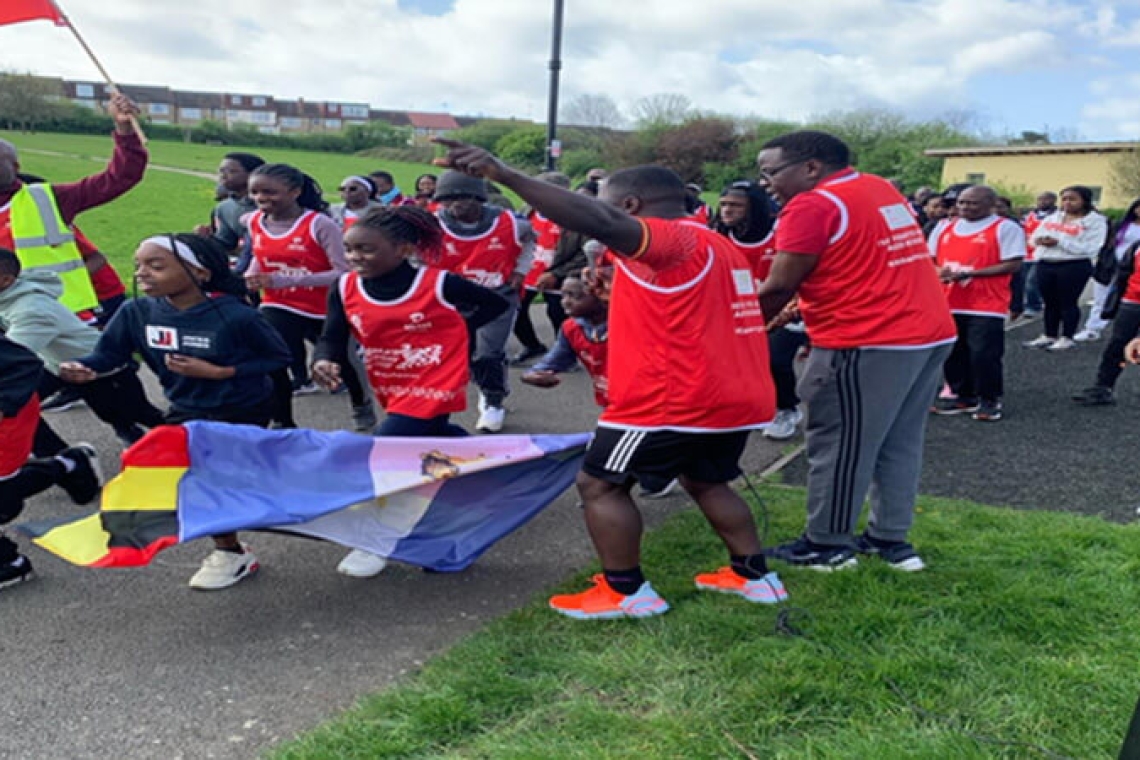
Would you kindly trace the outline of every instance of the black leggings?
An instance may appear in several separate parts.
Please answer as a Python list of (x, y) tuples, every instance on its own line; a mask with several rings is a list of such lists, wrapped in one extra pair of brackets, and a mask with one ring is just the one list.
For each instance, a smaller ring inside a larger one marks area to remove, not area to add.
[[(538, 350), (543, 348), (543, 343), (539, 340), (530, 316), (530, 306), (538, 295), (540, 291), (526, 289), (522, 298), (514, 327), (514, 335), (526, 350)], [(562, 322), (567, 318), (563, 309), (560, 295), (556, 293), (543, 292), (547, 316), (553, 328), (555, 336), (559, 332)]]
[[(305, 342), (316, 344), (323, 327), (323, 319), (299, 314), (279, 308), (263, 306), (260, 310), (267, 322), (275, 328), (285, 342), (292, 356), (290, 367), (292, 378), (291, 390), (310, 383)], [(352, 406), (360, 406), (364, 404), (366, 398), (363, 386), (351, 363), (347, 361), (341, 369), (341, 376), (349, 392)], [(274, 378), (275, 392), (282, 401), (279, 376)]]
[[(51, 458), (29, 459), (17, 473), (0, 481), (0, 525), (10, 522), (18, 517), (24, 506), (24, 500), (41, 492), (64, 480), (67, 475), (65, 465), (57, 459)], [(0, 533), (0, 564), (10, 564), (18, 557), (17, 545)]]
[[(114, 429), (120, 440), (129, 446), (144, 436), (147, 429), (163, 424), (163, 413), (150, 403), (134, 368), (127, 368), (82, 385), (68, 386), (58, 377), (48, 372), (43, 373), (38, 391), (40, 398), (45, 399), (64, 387), (74, 388), (87, 403), (96, 416)], [(36, 457), (54, 456), (68, 446), (41, 416), (34, 439), (33, 452)]]
[(1038, 284), (1044, 303), (1044, 334), (1055, 339), (1061, 335), (1070, 339), (1075, 335), (1081, 316), (1079, 299), (1092, 273), (1092, 265), (1088, 259), (1061, 262), (1041, 261), (1036, 264)]
[(1124, 350), (1127, 344), (1140, 333), (1140, 304), (1122, 303), (1113, 321), (1111, 336), (1101, 356), (1096, 385), (1112, 389), (1123, 370), (1125, 361)]

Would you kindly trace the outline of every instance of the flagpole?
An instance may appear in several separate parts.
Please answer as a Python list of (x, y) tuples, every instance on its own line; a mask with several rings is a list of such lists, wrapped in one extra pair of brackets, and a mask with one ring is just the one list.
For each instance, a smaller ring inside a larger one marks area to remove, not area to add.
[[(120, 90), (113, 80), (96, 55), (67, 15), (55, 0), (51, 0), (68, 28), (99, 71), (107, 85), (109, 91), (112, 95), (121, 94)], [(147, 138), (135, 116), (131, 114), (130, 121), (135, 133), (143, 144), (147, 144)]]

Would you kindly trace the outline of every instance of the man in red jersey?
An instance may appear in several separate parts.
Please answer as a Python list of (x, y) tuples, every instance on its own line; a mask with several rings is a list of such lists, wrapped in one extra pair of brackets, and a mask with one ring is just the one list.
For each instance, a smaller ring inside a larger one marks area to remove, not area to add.
[(617, 172), (603, 182), (598, 201), (537, 180), (507, 166), (485, 150), (440, 139), (451, 150), (442, 162), (451, 168), (485, 177), (509, 188), (557, 225), (594, 237), (616, 254), (610, 307), (609, 398), (578, 479), (588, 528), (603, 567), (589, 591), (552, 597), (550, 604), (555, 611), (576, 619), (643, 617), (664, 613), (669, 606), (643, 577), (640, 564), (641, 516), (629, 493), (636, 474), (679, 479), (728, 548), (730, 565), (695, 578), (698, 588), (735, 594), (755, 603), (776, 603), (788, 597), (777, 576), (768, 570), (750, 508), (727, 484), (741, 473), (738, 463), (751, 429), (763, 428), (774, 416), (774, 389), (768, 369), (767, 341), (752, 276), (744, 257), (726, 239), (687, 217), (684, 184), (676, 174), (662, 167), (644, 166)]
[[(876, 554), (899, 570), (922, 570), (924, 563), (907, 540), (918, 486), (927, 413), (941, 380), (942, 366), (956, 338), (955, 326), (922, 233), (906, 199), (885, 179), (853, 171), (847, 146), (831, 134), (800, 130), (769, 141), (758, 155), (760, 179), (783, 206), (776, 232), (776, 258), (759, 295), (766, 318), (776, 316), (795, 295), (813, 347), (797, 392), (807, 404), (808, 514), (806, 532), (798, 539), (770, 550), (769, 555), (789, 563), (827, 571), (857, 565), (855, 553)], [(869, 489), (873, 506), (866, 533), (855, 539), (853, 533)]]

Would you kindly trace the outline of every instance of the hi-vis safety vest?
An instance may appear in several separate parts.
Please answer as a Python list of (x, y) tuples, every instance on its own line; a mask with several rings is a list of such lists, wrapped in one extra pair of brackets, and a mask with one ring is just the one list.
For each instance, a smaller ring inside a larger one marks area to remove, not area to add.
[(64, 222), (50, 187), (44, 184), (24, 185), (12, 198), (9, 208), (12, 238), (23, 271), (48, 271), (56, 273), (63, 285), (63, 292), (58, 300), (71, 311), (79, 312), (97, 307), (99, 303), (94, 288), (71, 230)]

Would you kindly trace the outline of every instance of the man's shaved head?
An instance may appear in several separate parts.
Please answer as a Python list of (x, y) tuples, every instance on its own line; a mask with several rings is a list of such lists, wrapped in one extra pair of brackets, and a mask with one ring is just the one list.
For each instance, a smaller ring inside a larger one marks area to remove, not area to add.
[(7, 189), (13, 186), (17, 180), (18, 166), (18, 155), (16, 147), (11, 143), (0, 138), (0, 190)]

